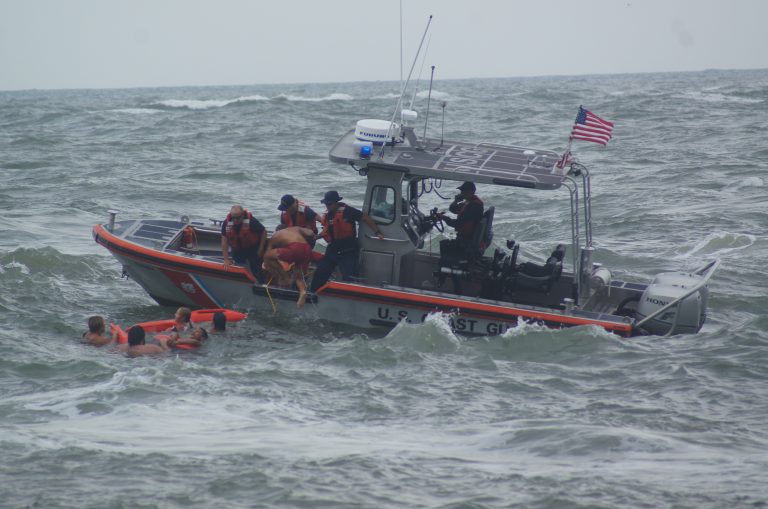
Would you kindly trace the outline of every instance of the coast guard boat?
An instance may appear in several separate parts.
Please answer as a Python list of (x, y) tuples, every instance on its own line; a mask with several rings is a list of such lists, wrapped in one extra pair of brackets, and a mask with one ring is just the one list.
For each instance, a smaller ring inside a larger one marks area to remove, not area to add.
[[(349, 166), (368, 182), (362, 210), (371, 216), (385, 236), (382, 241), (362, 222), (357, 230), (360, 253), (360, 276), (352, 281), (332, 280), (310, 295), (304, 308), (296, 307), (297, 290), (251, 283), (243, 267), (233, 266), (225, 271), (220, 246), (220, 226), (183, 218), (179, 220), (147, 219), (116, 220), (116, 211), (111, 211), (110, 222), (93, 227), (94, 240), (111, 252), (123, 267), (123, 271), (161, 305), (233, 308), (266, 313), (288, 313), (366, 328), (391, 328), (401, 321), (423, 322), (430, 313), (445, 313), (455, 331), (465, 335), (498, 335), (523, 321), (558, 328), (585, 325), (596, 325), (619, 335), (698, 333), (706, 319), (709, 280), (721, 262), (714, 260), (691, 272), (664, 272), (645, 283), (614, 280), (609, 269), (594, 261), (589, 169), (574, 161), (559, 169), (557, 152), (488, 143), (452, 142), (418, 137), (410, 123), (416, 114), (405, 109), (400, 123), (385, 120), (363, 119), (330, 149), (329, 160)], [(420, 200), (424, 186), (441, 180), (502, 186), (510, 192), (520, 188), (546, 192), (565, 191), (569, 196), (570, 239), (554, 247), (544, 264), (518, 260), (520, 245), (510, 238), (499, 247), (493, 245), (494, 206), (487, 207), (466, 257), (454, 258), (423, 248), (431, 231), (443, 229), (439, 214), (422, 210)]]

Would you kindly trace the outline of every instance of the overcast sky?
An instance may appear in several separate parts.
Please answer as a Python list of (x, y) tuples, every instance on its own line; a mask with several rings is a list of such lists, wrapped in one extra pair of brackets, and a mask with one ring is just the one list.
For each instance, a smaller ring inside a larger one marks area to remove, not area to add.
[[(399, 0), (12, 0), (0, 0), (0, 90), (39, 88), (84, 88), (398, 80), (400, 76)], [(427, 65), (437, 65), (436, 79), (642, 72), (768, 67), (768, 0), (403, 0), (405, 67), (406, 74), (429, 15), (433, 14)]]

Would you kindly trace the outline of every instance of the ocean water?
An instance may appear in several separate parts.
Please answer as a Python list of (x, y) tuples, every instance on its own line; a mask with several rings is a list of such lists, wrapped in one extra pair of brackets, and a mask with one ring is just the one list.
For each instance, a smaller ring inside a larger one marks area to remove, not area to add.
[[(768, 373), (767, 262), (768, 70), (627, 75), (438, 81), (432, 93), (429, 135), (563, 150), (579, 104), (616, 123), (615, 137), (607, 148), (576, 141), (575, 154), (591, 169), (596, 257), (622, 279), (645, 281), (660, 271), (692, 269), (717, 256), (723, 263), (712, 281), (709, 318), (699, 335), (622, 339), (590, 326), (557, 331), (525, 325), (498, 336), (467, 338), (452, 333), (446, 316), (435, 315), (420, 325), (402, 324), (391, 331), (364, 331), (276, 316), (254, 316), (197, 351), (137, 360), (80, 343), (88, 315), (99, 314), (120, 325), (169, 317), (174, 310), (156, 305), (91, 238), (91, 227), (117, 208), (121, 217), (222, 218), (233, 203), (242, 203), (270, 228), (277, 224), (279, 196), (290, 192), (318, 209), (323, 191), (336, 187), (350, 204), (361, 205), (365, 182), (353, 170), (328, 162), (328, 148), (360, 118), (391, 118), (398, 82), (176, 88), (0, 92), (0, 507), (91, 508), (149, 507), (526, 508), (634, 507), (717, 508), (768, 506)], [(556, 242), (570, 241), (565, 194), (479, 186), (478, 195), (496, 207), (495, 238), (515, 238), (523, 245), (521, 256), (541, 261)], [(418, 91), (413, 106), (425, 117), (427, 92)]]

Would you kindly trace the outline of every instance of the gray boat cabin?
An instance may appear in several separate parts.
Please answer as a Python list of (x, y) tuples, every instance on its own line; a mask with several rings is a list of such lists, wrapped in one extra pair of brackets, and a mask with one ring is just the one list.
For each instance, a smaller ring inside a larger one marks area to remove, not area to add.
[[(579, 164), (563, 170), (556, 167), (560, 156), (553, 151), (487, 143), (477, 144), (417, 138), (413, 128), (379, 120), (359, 121), (357, 128), (346, 133), (330, 150), (329, 157), (331, 161), (349, 166), (368, 180), (363, 208), (376, 222), (384, 234), (384, 240), (377, 239), (363, 224), (359, 236), (361, 251), (360, 282), (373, 285), (391, 285), (410, 289), (436, 291), (478, 298), (561, 309), (584, 302), (590, 296), (590, 281), (593, 269), (590, 259), (592, 253), (589, 172)], [(494, 206), (486, 204), (484, 216), (476, 235), (478, 255), (465, 260), (449, 260), (438, 252), (422, 249), (431, 231), (441, 226), (433, 213), (419, 209), (419, 191), (425, 178), (551, 191), (565, 188), (570, 194), (571, 243), (568, 247), (571, 269), (562, 271), (566, 247), (559, 246), (545, 265), (517, 264), (518, 245), (508, 243), (507, 250), (496, 248), (490, 256), (484, 255), (493, 237)]]

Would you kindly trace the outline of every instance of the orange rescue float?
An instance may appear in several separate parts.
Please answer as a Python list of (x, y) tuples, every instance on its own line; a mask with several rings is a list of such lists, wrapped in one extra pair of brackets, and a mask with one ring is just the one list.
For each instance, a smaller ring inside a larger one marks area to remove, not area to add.
[[(226, 316), (227, 322), (237, 322), (246, 319), (248, 314), (222, 308), (215, 309), (202, 309), (192, 311), (191, 319), (191, 323), (198, 324), (212, 322), (214, 313), (221, 312)], [(154, 333), (167, 331), (173, 327), (175, 323), (175, 319), (167, 319), (144, 322), (135, 325), (141, 326), (147, 333)], [(121, 327), (115, 324), (110, 324), (110, 331), (114, 334), (117, 330), (117, 344), (127, 344), (127, 331), (131, 327), (124, 331)], [(180, 344), (175, 348), (186, 349), (193, 349), (197, 347), (191, 345)], [(161, 336), (155, 336), (159, 339), (163, 338), (168, 340), (168, 336), (165, 335)]]

